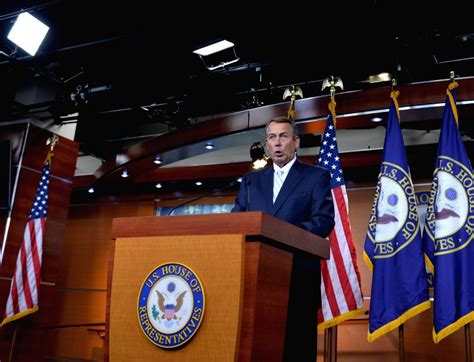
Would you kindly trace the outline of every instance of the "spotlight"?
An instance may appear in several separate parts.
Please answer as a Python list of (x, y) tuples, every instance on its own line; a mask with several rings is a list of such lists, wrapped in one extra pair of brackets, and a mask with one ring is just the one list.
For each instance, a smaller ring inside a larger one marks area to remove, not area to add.
[(250, 154), (252, 162), (252, 168), (256, 169), (260, 169), (266, 166), (268, 158), (269, 157), (265, 155), (264, 147), (260, 142), (257, 142), (253, 143), (250, 149)]
[(19, 15), (7, 37), (12, 42), (32, 56), (34, 56), (42, 43), (49, 29), (50, 28), (27, 12), (26, 12)]
[(200, 186), (203, 184), (201, 181), (197, 181), (196, 183), (195, 181), (195, 185)]
[(162, 188), (162, 184), (160, 183), (158, 183), (154, 186), (158, 189)]
[(212, 143), (211, 142), (207, 142), (205, 146), (206, 149), (210, 150), (215, 148), (215, 145)]
[(91, 194), (95, 192), (94, 188), (92, 187), (91, 186), (88, 190), (88, 193), (92, 193)]
[(127, 170), (126, 169), (122, 171), (121, 176), (123, 178), (127, 178), (129, 175)]

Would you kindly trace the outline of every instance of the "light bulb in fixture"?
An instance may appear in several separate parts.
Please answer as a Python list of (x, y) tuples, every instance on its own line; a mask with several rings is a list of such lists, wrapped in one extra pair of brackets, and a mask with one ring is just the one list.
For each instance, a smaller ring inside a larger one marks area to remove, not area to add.
[(160, 165), (164, 162), (162, 161), (160, 156), (156, 156), (153, 162), (158, 165)]

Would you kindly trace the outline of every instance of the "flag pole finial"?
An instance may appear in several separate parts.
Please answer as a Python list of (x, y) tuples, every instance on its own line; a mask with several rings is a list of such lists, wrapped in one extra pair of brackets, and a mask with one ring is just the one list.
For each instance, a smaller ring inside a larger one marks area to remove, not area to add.
[(394, 91), (397, 86), (397, 80), (394, 78), (392, 78), (392, 91)]
[(302, 98), (303, 98), (303, 94), (302, 90), (299, 86), (291, 85), (291, 86), (285, 89), (283, 95), (283, 100), (286, 100), (289, 96), (290, 98), (290, 107), (288, 111), (288, 116), (293, 122), (295, 119), (296, 114), (295, 109), (295, 101), (297, 97)]
[(55, 147), (59, 142), (59, 137), (55, 134), (47, 139), (46, 144), (48, 146), (50, 146), (50, 151), (53, 152)]
[(456, 76), (454, 71), (450, 71), (449, 76), (450, 76), (450, 80), (452, 83), (455, 82), (455, 78)]
[(322, 91), (327, 88), (330, 88), (330, 95), (331, 99), (328, 106), (333, 118), (334, 126), (336, 126), (336, 114), (335, 110), (336, 104), (335, 99), (336, 87), (341, 88), (339, 89), (343, 90), (343, 83), (340, 77), (335, 77), (331, 75), (331, 76), (323, 80), (322, 87)]
[(335, 77), (331, 75), (331, 76), (325, 79), (322, 84), (322, 91), (327, 88), (330, 88), (330, 95), (332, 99), (334, 99), (336, 91), (336, 87), (341, 88), (339, 89), (344, 90), (343, 85), (343, 83), (340, 77)]

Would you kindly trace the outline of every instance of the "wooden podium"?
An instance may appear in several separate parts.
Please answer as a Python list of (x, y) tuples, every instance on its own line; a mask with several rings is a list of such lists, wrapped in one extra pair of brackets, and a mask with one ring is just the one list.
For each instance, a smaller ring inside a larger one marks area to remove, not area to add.
[[(226, 214), (123, 218), (113, 219), (112, 238), (116, 239), (111, 255), (108, 280), (106, 358), (113, 361), (282, 361), (293, 252), (303, 252), (314, 256), (316, 263), (321, 258), (329, 258), (329, 241), (261, 212)], [(151, 343), (140, 328), (137, 315), (137, 300), (140, 289), (147, 275), (159, 265), (168, 262), (184, 263), (198, 275), (203, 285), (206, 303), (203, 320), (199, 329), (191, 340), (182, 347), (171, 350), (160, 348)]]

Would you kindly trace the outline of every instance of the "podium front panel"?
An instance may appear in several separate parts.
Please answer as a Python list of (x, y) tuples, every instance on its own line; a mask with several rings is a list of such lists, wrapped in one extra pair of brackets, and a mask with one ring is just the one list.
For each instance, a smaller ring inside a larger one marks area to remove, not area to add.
[[(219, 235), (135, 237), (120, 238), (116, 239), (113, 264), (109, 327), (109, 355), (110, 361), (224, 361), (234, 361), (237, 355), (240, 330), (239, 325), (243, 308), (245, 244), (244, 235)], [(160, 348), (149, 341), (140, 327), (138, 320), (137, 303), (140, 290), (147, 276), (158, 266), (166, 263), (180, 263), (186, 265), (200, 278), (205, 294), (205, 307), (203, 320), (195, 335), (183, 346), (172, 350)]]

